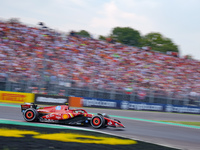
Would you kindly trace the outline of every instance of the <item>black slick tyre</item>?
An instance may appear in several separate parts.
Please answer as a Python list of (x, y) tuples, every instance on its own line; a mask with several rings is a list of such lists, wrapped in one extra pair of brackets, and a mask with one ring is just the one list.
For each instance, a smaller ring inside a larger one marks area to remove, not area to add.
[(27, 108), (23, 114), (24, 119), (29, 122), (36, 121), (38, 116), (38, 112), (35, 110), (37, 109), (31, 108), (28, 109)]
[(93, 116), (91, 120), (91, 126), (96, 129), (100, 128), (105, 126), (105, 119), (100, 115), (95, 115), (97, 116)]

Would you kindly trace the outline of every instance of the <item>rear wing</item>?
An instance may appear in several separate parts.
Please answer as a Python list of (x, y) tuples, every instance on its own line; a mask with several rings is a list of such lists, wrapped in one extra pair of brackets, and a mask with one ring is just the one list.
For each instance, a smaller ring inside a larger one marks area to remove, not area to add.
[(25, 103), (27, 104), (22, 104), (21, 107), (21, 112), (23, 112), (27, 109), (29, 108), (33, 108), (36, 109), (37, 107), (38, 106), (32, 103)]

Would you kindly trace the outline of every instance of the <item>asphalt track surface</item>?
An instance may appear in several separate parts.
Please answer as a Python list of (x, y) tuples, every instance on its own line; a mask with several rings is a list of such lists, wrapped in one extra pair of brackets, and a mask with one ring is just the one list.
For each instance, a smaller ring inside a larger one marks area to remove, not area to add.
[[(98, 129), (98, 130), (116, 135), (118, 135), (136, 140), (139, 140), (166, 146), (180, 149), (185, 150), (200, 150), (200, 128), (186, 127), (179, 126), (175, 125), (162, 124), (157, 122), (153, 122), (153, 120), (161, 120), (184, 121), (193, 121), (195, 122), (200, 121), (200, 115), (177, 114), (173, 113), (164, 113), (154, 112), (136, 111), (114, 110), (90, 108), (86, 108), (84, 109), (90, 113), (106, 113), (110, 115), (117, 116), (125, 116), (123, 117), (114, 117), (119, 120), (127, 127), (123, 129), (111, 128)], [(7, 119), (20, 121), (24, 121), (24, 120), (20, 111), (20, 107), (16, 107), (0, 106), (0, 119)], [(92, 129), (92, 127), (82, 127), (87, 128)]]

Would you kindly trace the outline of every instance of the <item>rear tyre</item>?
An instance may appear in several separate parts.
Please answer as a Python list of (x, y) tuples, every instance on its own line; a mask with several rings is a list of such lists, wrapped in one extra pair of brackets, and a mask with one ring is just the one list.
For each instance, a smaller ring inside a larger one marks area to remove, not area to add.
[(38, 118), (38, 112), (35, 110), (37, 109), (31, 108), (28, 109), (27, 108), (23, 114), (24, 119), (29, 122), (36, 121)]
[(93, 116), (91, 120), (91, 126), (96, 129), (100, 128), (105, 126), (105, 120), (102, 116), (98, 115), (97, 116)]

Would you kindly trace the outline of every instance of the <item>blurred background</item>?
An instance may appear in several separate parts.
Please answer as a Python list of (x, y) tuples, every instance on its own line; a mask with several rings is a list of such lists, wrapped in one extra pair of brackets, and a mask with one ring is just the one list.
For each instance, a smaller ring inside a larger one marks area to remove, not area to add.
[(89, 32), (84, 30), (76, 31), (62, 32), (52, 29), (42, 22), (40, 22), (36, 25), (28, 25), (15, 18), (9, 19), (1, 19), (0, 24), (0, 90), (9, 91), (49, 94), (50, 95), (60, 95), (97, 98), (119, 100), (180, 105), (186, 105), (199, 106), (200, 90), (200, 61), (194, 59), (189, 56), (180, 57), (178, 46), (172, 42), (169, 38), (165, 38), (162, 34), (152, 32), (142, 37), (138, 31), (129, 27), (115, 27), (108, 36), (101, 36), (94, 38)]

